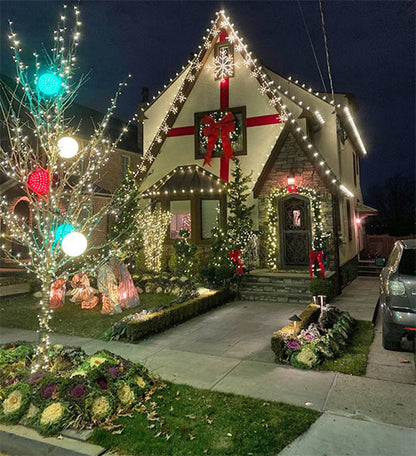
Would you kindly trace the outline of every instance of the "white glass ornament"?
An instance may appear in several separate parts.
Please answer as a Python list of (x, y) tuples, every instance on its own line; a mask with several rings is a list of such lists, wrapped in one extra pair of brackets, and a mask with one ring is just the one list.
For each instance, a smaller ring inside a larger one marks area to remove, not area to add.
[(66, 159), (72, 158), (76, 155), (79, 149), (79, 146), (77, 142), (74, 138), (70, 137), (64, 137), (59, 139), (57, 144), (59, 152), (59, 155), (63, 158), (68, 158)]
[(81, 233), (77, 232), (71, 232), (64, 237), (62, 241), (62, 248), (65, 253), (69, 256), (75, 257), (80, 255), (84, 253), (87, 247), (87, 240), (85, 236)]

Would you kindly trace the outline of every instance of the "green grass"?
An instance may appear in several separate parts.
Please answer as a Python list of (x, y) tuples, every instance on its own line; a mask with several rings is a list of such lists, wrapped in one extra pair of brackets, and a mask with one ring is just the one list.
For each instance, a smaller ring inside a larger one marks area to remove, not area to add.
[[(135, 308), (123, 310), (122, 314), (114, 315), (104, 315), (100, 314), (101, 304), (90, 310), (81, 309), (80, 304), (75, 304), (66, 299), (65, 305), (61, 308), (55, 309), (50, 324), (54, 332), (65, 334), (86, 337), (95, 337), (107, 330), (110, 326), (129, 314), (139, 312), (144, 309), (152, 309), (158, 306), (167, 304), (175, 298), (171, 295), (157, 294), (142, 294), (140, 297), (141, 305)], [(39, 298), (35, 298), (32, 294), (21, 295), (1, 298), (0, 309), (0, 326), (35, 330), (38, 329)]]
[(365, 375), (369, 350), (374, 338), (374, 329), (371, 322), (358, 320), (351, 339), (350, 343), (340, 357), (335, 360), (326, 360), (319, 366), (318, 370), (332, 371), (359, 376)]
[[(197, 389), (187, 386), (168, 383), (167, 388), (156, 393), (152, 399), (156, 402), (160, 421), (149, 422), (144, 414), (135, 411), (132, 417), (121, 417), (118, 422), (123, 430), (121, 434), (112, 434), (110, 430), (96, 429), (89, 442), (117, 451), (138, 456), (195, 456), (199, 455), (222, 456), (229, 455), (236, 456), (253, 455), (258, 456), (275, 455), (296, 438), (307, 430), (320, 414), (312, 410), (281, 403), (266, 402), (261, 400), (235, 395)], [(154, 423), (156, 427), (149, 428), (150, 423)], [(163, 431), (161, 435), (156, 436), (159, 431)]]

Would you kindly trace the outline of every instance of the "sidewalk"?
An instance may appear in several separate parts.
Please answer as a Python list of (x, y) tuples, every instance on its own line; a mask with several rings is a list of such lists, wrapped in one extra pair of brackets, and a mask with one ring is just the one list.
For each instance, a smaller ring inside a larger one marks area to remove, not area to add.
[[(285, 455), (324, 455), (358, 454), (362, 455), (383, 454), (406, 454), (409, 443), (416, 446), (416, 415), (416, 387), (414, 383), (414, 363), (412, 354), (387, 351), (381, 348), (380, 338), (376, 336), (370, 355), (370, 363), (366, 378), (328, 372), (303, 371), (275, 364), (270, 347), (270, 338), (273, 331), (286, 324), (289, 316), (300, 311), (299, 306), (249, 301), (231, 303), (137, 344), (101, 341), (55, 334), (51, 338), (53, 343), (80, 345), (89, 353), (105, 348), (133, 361), (141, 362), (163, 378), (178, 383), (185, 383), (195, 387), (239, 394), (312, 408), (325, 413), (309, 430), (281, 453)], [(371, 321), (377, 300), (378, 280), (373, 278), (357, 278), (336, 300), (336, 305), (349, 311), (353, 317)], [(0, 342), (19, 340), (36, 340), (36, 332), (2, 327), (0, 337)], [(313, 450), (316, 440), (325, 440), (326, 444), (317, 451)], [(400, 364), (400, 359), (408, 359), (410, 364)], [(397, 448), (397, 453), (391, 452), (391, 448)], [(353, 438), (359, 439), (355, 445)]]

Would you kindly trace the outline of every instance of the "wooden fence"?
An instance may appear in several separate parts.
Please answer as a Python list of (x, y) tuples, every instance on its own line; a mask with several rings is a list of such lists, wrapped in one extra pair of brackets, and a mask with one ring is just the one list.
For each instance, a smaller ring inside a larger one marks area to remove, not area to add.
[(386, 258), (388, 257), (395, 242), (398, 240), (415, 239), (415, 236), (407, 236), (397, 237), (385, 234), (383, 235), (364, 235), (364, 250), (369, 254), (373, 256)]

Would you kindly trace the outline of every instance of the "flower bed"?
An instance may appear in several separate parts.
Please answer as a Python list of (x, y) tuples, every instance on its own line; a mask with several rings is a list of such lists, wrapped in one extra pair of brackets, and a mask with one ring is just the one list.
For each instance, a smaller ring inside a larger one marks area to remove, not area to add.
[(300, 316), (301, 320), (298, 325), (296, 333), (294, 331), (292, 323), (273, 334), (271, 341), (271, 346), (276, 356), (276, 362), (288, 363), (298, 368), (307, 369), (314, 368), (327, 359), (334, 359), (341, 353), (346, 346), (353, 331), (355, 322), (349, 314), (349, 313), (332, 306), (327, 306), (320, 313), (320, 307), (310, 304)]
[(185, 321), (210, 310), (233, 299), (234, 295), (229, 289), (224, 289), (219, 291), (208, 291), (203, 295), (185, 302), (177, 304), (156, 312), (146, 314), (142, 313), (133, 315), (127, 322), (126, 329), (126, 336), (129, 341), (137, 341), (151, 334), (157, 333), (165, 330)]
[(146, 368), (139, 364), (135, 364), (107, 351), (100, 351), (89, 357), (83, 350), (55, 345), (51, 349), (51, 368), (43, 373), (32, 374), (30, 368), (34, 351), (32, 345), (22, 343), (13, 345), (9, 344), (0, 348), (0, 422), (7, 424), (15, 424), (19, 422), (34, 427), (43, 435), (53, 435), (68, 427), (80, 429), (111, 423), (112, 419), (140, 404), (143, 398), (151, 396), (158, 386)]

